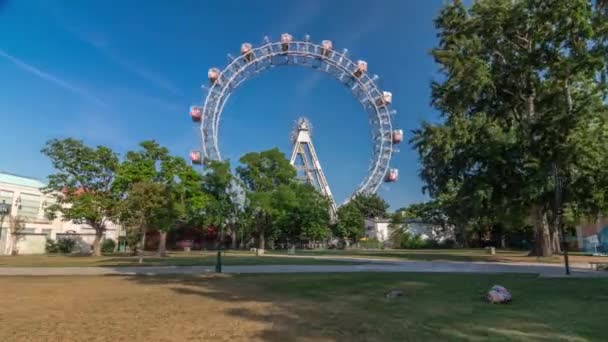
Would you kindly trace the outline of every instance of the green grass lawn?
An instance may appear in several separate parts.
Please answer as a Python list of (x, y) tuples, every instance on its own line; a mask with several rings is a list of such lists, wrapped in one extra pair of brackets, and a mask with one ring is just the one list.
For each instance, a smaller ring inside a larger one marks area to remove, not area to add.
[[(106, 267), (129, 266), (206, 266), (215, 265), (216, 259), (216, 253), (212, 252), (194, 252), (190, 253), (169, 253), (167, 257), (162, 258), (153, 256), (148, 256), (144, 258), (144, 263), (139, 265), (137, 256), (126, 256), (118, 255), (98, 257), (84, 256), (52, 255), (39, 255), (5, 256), (0, 256), (0, 267), (60, 267), (81, 266), (88, 267), (93, 266)], [(354, 262), (338, 261), (309, 258), (296, 258), (267, 256), (256, 256), (248, 253), (228, 252), (223, 255), (223, 264), (228, 265), (312, 265), (355, 264)]]
[[(407, 250), (397, 249), (373, 250), (357, 249), (337, 250), (333, 249), (321, 250), (298, 250), (296, 255), (305, 256), (357, 257), (384, 258), (429, 261), (439, 260), (456, 261), (479, 261), (502, 262), (529, 262), (558, 263), (562, 262), (562, 258), (559, 256), (540, 258), (532, 256), (528, 256), (529, 251), (513, 250), (496, 250), (496, 255), (489, 255), (485, 249), (477, 248), (479, 249), (411, 249)], [(571, 257), (571, 262), (586, 262), (594, 260), (608, 260), (608, 257), (596, 257), (584, 256), (579, 253), (574, 253)], [(286, 255), (287, 251), (273, 251), (269, 253), (276, 255)]]
[[(133, 341), (179, 340), (350, 341), (606, 341), (606, 308), (608, 304), (608, 279), (549, 279), (520, 275), (358, 273), (354, 274), (315, 274), (259, 275), (55, 277), (0, 277), (0, 288), (9, 293), (0, 309), (0, 317), (4, 317), (0, 330), (0, 340), (68, 340), (84, 336), (100, 341), (128, 340)], [(505, 305), (489, 304), (484, 300), (485, 293), (494, 283), (506, 286), (514, 296), (513, 302)], [(403, 290), (404, 295), (394, 300), (387, 300), (384, 293), (393, 289)]]

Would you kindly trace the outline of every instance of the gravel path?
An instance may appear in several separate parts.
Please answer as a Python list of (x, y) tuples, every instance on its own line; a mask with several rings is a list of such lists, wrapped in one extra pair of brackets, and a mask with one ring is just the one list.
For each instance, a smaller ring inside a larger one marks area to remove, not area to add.
[[(223, 266), (224, 273), (238, 274), (243, 273), (336, 273), (363, 272), (411, 272), (462, 273), (486, 273), (490, 274), (505, 273), (537, 274), (543, 277), (565, 277), (563, 265), (547, 265), (512, 263), (469, 262), (431, 261), (413, 261), (385, 262), (368, 260), (370, 262), (357, 265), (262, 265), (240, 266)], [(161, 267), (146, 266), (142, 267), (0, 267), (0, 276), (34, 276), (75, 275), (151, 275), (174, 274), (197, 274), (214, 272), (214, 266), (167, 266)], [(602, 272), (576, 267), (572, 269), (572, 276), (583, 277), (608, 277), (608, 272)]]

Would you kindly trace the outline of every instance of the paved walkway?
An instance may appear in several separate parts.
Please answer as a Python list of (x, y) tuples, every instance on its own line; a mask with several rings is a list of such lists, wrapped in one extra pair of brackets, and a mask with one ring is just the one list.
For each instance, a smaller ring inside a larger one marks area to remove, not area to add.
[[(487, 274), (508, 273), (537, 274), (543, 277), (565, 277), (563, 265), (547, 265), (512, 263), (469, 262), (431, 261), (413, 261), (383, 262), (370, 260), (370, 262), (356, 265), (263, 265), (241, 266), (223, 266), (224, 273), (236, 274), (273, 273), (341, 273), (364, 272), (413, 272), (436, 273), (483, 273)], [(197, 274), (214, 272), (214, 266), (169, 266), (163, 267), (144, 266), (140, 267), (0, 267), (0, 276), (23, 276), (86, 275), (152, 275), (175, 274)], [(601, 272), (580, 268), (572, 268), (572, 275), (578, 277), (608, 277), (608, 272)]]

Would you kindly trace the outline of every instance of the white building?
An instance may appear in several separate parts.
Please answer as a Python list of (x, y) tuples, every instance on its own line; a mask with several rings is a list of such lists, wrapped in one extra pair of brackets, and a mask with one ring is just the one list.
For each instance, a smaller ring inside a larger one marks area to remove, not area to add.
[(445, 228), (418, 220), (406, 220), (406, 230), (413, 235), (418, 236), (423, 240), (434, 240), (438, 242), (443, 242), (447, 240), (454, 240), (455, 236), (453, 231), (453, 227), (449, 227)]
[[(33, 254), (44, 253), (45, 244), (47, 239), (56, 239), (69, 236), (79, 241), (83, 245), (91, 245), (96, 233), (90, 226), (83, 224), (76, 224), (70, 221), (64, 221), (59, 217), (50, 221), (45, 214), (45, 208), (55, 200), (52, 196), (43, 194), (41, 190), (46, 184), (36, 179), (0, 172), (0, 204), (7, 204), (10, 209), (10, 216), (14, 217), (18, 216), (24, 220), (24, 229), (18, 233), (16, 246), (12, 246), (9, 225), (10, 220), (9, 216), (1, 217), (2, 221), (0, 227), (0, 255), (10, 255), (14, 250), (19, 254)], [(120, 226), (109, 223), (104, 238), (110, 238), (116, 241), (119, 235)]]
[(380, 242), (384, 242), (388, 240), (390, 236), (389, 227), (388, 227), (391, 221), (388, 219), (375, 218), (373, 219), (365, 219), (365, 236), (369, 239), (376, 239)]

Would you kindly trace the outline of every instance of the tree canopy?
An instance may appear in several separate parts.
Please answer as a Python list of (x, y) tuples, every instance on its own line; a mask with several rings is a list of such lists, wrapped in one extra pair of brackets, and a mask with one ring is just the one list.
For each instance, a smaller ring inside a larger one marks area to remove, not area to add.
[(94, 255), (101, 255), (101, 241), (106, 228), (106, 222), (116, 214), (117, 198), (113, 192), (112, 188), (119, 163), (118, 155), (108, 148), (101, 146), (94, 148), (85, 145), (82, 141), (69, 138), (67, 139), (55, 139), (48, 141), (41, 152), (49, 157), (56, 172), (48, 176), (48, 183), (44, 191), (57, 195), (57, 202), (46, 209), (49, 216), (53, 217), (60, 213), (62, 219), (90, 225), (95, 231), (95, 239), (93, 245)]
[(606, 95), (606, 10), (586, 0), (553, 0), (547, 1), (525, 0), (475, 1), (468, 10), (460, 0), (446, 5), (435, 21), (440, 43), (431, 51), (443, 77), (432, 83), (432, 102), (444, 120), (439, 123), (425, 123), (415, 131), (412, 143), (419, 153), (422, 163), (421, 176), (426, 183), (425, 190), (444, 205), (454, 223), (461, 227), (472, 224), (487, 226), (494, 222), (520, 222), (529, 217), (534, 219), (537, 232), (535, 254), (549, 255), (560, 246), (554, 243), (557, 236), (555, 224), (555, 174), (565, 181), (564, 186), (567, 192), (562, 205), (581, 215), (595, 214), (605, 209), (607, 201), (607, 149), (608, 145)]

